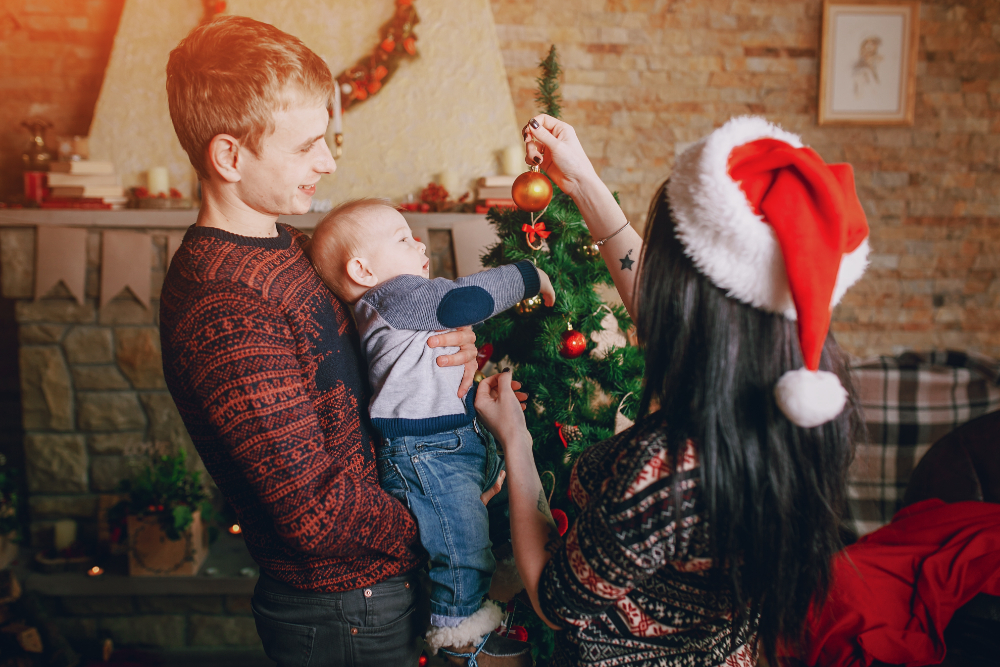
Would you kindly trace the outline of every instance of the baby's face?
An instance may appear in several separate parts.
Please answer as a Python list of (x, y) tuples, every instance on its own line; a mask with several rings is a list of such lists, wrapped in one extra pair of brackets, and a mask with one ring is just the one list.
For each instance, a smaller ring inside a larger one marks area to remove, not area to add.
[(371, 265), (379, 283), (384, 282), (400, 275), (415, 275), (429, 278), (429, 261), (425, 253), (426, 245), (414, 239), (406, 220), (399, 212), (387, 207), (380, 207), (373, 212), (371, 223), (367, 230), (369, 234), (368, 245)]

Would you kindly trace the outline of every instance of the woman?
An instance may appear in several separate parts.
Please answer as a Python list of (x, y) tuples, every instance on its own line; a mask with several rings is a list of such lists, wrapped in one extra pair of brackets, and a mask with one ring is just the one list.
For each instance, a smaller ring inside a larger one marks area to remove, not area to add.
[[(841, 352), (827, 331), (831, 308), (865, 269), (867, 228), (848, 165), (827, 165), (795, 137), (759, 119), (735, 119), (687, 151), (652, 202), (644, 246), (630, 228), (607, 188), (600, 182), (569, 125), (541, 115), (524, 128), (529, 160), (540, 165), (578, 205), (595, 239), (610, 237), (601, 248), (646, 352), (645, 389), (635, 427), (583, 453), (573, 470), (569, 494), (580, 510), (564, 541), (556, 532), (531, 454), (532, 442), (506, 372), (485, 380), (475, 406), (506, 451), (514, 557), (536, 612), (557, 632), (556, 665), (754, 665), (759, 645), (773, 665), (778, 644), (798, 641), (809, 604), (823, 600), (829, 585), (831, 556), (841, 547), (839, 528), (845, 508), (845, 481), (853, 434), (860, 423)], [(641, 251), (638, 278), (634, 280), (620, 257)]]

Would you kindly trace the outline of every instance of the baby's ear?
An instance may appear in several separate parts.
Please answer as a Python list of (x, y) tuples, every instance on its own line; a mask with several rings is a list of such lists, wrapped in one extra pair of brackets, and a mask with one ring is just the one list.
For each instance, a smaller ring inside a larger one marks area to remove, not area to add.
[(363, 258), (355, 257), (348, 261), (347, 266), (347, 274), (351, 281), (360, 286), (367, 288), (372, 288), (378, 284), (378, 280), (367, 260)]

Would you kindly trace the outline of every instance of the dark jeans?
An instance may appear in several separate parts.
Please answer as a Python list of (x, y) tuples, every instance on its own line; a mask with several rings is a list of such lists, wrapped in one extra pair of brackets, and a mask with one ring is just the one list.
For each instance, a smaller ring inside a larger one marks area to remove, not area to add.
[(410, 667), (418, 664), (421, 647), (419, 640), (427, 626), (427, 605), (416, 573), (393, 578), (365, 588), (339, 593), (318, 593), (294, 589), (261, 572), (252, 600), (252, 607), (257, 629), (267, 655), (281, 667), (326, 667), (382, 665), (388, 667)]

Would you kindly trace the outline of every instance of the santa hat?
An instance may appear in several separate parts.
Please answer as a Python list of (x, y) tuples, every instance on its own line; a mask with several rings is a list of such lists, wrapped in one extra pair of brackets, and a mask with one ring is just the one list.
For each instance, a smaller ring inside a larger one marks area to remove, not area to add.
[(734, 299), (796, 321), (805, 368), (784, 373), (774, 389), (779, 408), (794, 423), (807, 429), (828, 422), (841, 413), (848, 397), (836, 374), (817, 370), (833, 307), (865, 271), (869, 247), (866, 218), (856, 193), (851, 165), (825, 163), (816, 152), (802, 144), (800, 138), (756, 116), (733, 119), (685, 151), (679, 158), (666, 191), (678, 236), (697, 269)]

